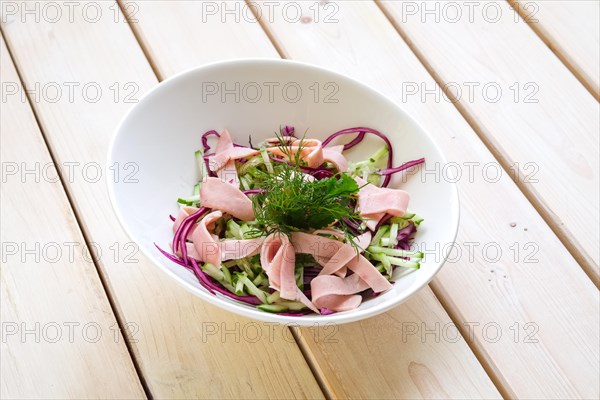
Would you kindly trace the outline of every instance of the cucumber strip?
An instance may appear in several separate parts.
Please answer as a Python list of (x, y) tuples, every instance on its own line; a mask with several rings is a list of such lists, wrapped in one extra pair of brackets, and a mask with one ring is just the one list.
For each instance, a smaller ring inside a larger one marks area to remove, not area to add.
[(388, 154), (387, 146), (383, 146), (368, 159), (366, 160), (354, 163), (350, 163), (347, 172), (352, 176), (359, 176), (363, 179), (371, 183), (379, 185), (380, 175), (375, 174), (377, 164), (382, 160), (386, 158)]
[(248, 293), (255, 296), (263, 303), (267, 303), (267, 293), (257, 288), (254, 284), (245, 274), (241, 273), (238, 277), (238, 284), (240, 283), (246, 287)]
[(240, 226), (240, 230), (242, 235), (242, 239), (245, 238), (246, 234), (252, 230), (254, 228), (252, 228), (247, 224), (249, 223), (242, 223)]
[(269, 295), (268, 294), (267, 301), (269, 303), (273, 303), (279, 300), (280, 298), (280, 292), (278, 291), (276, 291)]
[(392, 249), (383, 247), (375, 246), (368, 246), (367, 251), (375, 253), (382, 253), (390, 256), (399, 257), (408, 257), (421, 259), (424, 257), (424, 253), (419, 251), (413, 251), (397, 249)]
[(373, 245), (379, 245), (382, 238), (388, 231), (389, 229), (389, 225), (385, 225), (381, 226), (374, 236), (370, 244)]
[(260, 286), (263, 282), (267, 281), (267, 279), (265, 275), (261, 273), (256, 276), (256, 278), (252, 281), (256, 286)]
[(221, 267), (221, 272), (223, 273), (224, 279), (225, 282), (231, 285), (232, 283), (232, 276), (227, 266), (222, 264)]
[(204, 162), (203, 151), (198, 149), (195, 153), (196, 162), (199, 174), (199, 189), (204, 179), (209, 175), (207, 170), (205, 160)]
[(390, 261), (386, 255), (382, 253), (372, 253), (372, 258), (378, 261), (380, 261), (384, 268), (384, 269), (388, 275), (391, 275), (392, 269), (392, 265)]
[(251, 168), (254, 168), (264, 163), (264, 161), (261, 155), (256, 156), (251, 158), (239, 168), (239, 174), (242, 175), (248, 173)]
[(226, 237), (230, 236), (229, 237), (237, 239), (243, 239), (243, 235), (241, 231), (241, 227), (232, 219), (231, 219), (227, 221)]
[(273, 304), (274, 305), (280, 305), (286, 307), (288, 310), (297, 311), (301, 310), (306, 308), (306, 307), (303, 303), (299, 302), (281, 300)]
[(295, 273), (296, 284), (300, 290), (304, 290), (304, 284), (303, 273), (304, 269), (303, 268), (299, 268)]
[(256, 307), (256, 308), (266, 312), (277, 313), (283, 312), (288, 310), (284, 305), (266, 304), (262, 304), (257, 306)]
[(388, 247), (395, 247), (397, 243), (397, 237), (399, 228), (398, 224), (394, 223), (392, 223), (390, 228), (389, 239)]
[(389, 237), (385, 237), (380, 240), (380, 245), (383, 246), (388, 247), (390, 242), (390, 241)]
[(243, 272), (239, 273), (236, 273), (235, 276), (236, 277), (235, 281), (235, 294), (240, 295), (244, 295), (244, 278), (246, 278), (246, 274)]
[(235, 289), (231, 284), (231, 280), (230, 282), (231, 277), (229, 275), (229, 282), (225, 275), (224, 270), (220, 270), (215, 266), (209, 263), (205, 263), (201, 268), (205, 273), (220, 283), (228, 290), (233, 293)]
[(255, 274), (252, 269), (252, 267), (250, 261), (246, 258), (241, 258), (243, 259), (239, 259), (237, 265), (247, 274), (250, 279), (254, 279), (255, 278)]
[(198, 196), (199, 198), (200, 192), (200, 186), (201, 182), (198, 182), (195, 186), (194, 184), (194, 189), (193, 194), (194, 196)]
[(269, 158), (269, 155), (264, 147), (260, 149), (260, 153), (262, 157), (264, 163), (267, 169), (267, 172), (270, 174), (274, 174), (274, 171), (273, 166)]
[(249, 190), (251, 189), (251, 185), (249, 180), (244, 176), (240, 176), (239, 178), (243, 188), (245, 189), (243, 190)]
[(413, 217), (411, 217), (411, 219), (417, 227), (423, 220), (424, 222), (424, 218), (421, 217), (416, 215), (413, 215)]
[(177, 200), (180, 203), (186, 202), (189, 203), (196, 203), (200, 201), (200, 198), (199, 193), (198, 195), (194, 195), (187, 197), (182, 197)]
[(419, 269), (420, 267), (420, 263), (415, 261), (408, 261), (398, 258), (390, 256), (385, 256), (386, 259), (393, 265), (395, 265), (408, 268)]

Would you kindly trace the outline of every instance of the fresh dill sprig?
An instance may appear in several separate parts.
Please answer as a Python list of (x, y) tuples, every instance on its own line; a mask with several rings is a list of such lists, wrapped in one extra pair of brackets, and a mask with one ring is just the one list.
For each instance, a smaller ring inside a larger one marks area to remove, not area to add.
[(279, 173), (265, 177), (261, 184), (265, 192), (253, 196), (253, 204), (258, 228), (265, 234), (279, 232), (288, 235), (294, 231), (303, 231), (325, 228), (335, 223), (350, 241), (355, 236), (344, 221), (348, 219), (360, 219), (354, 208), (359, 185), (349, 175), (344, 174), (320, 180), (309, 180), (297, 166), (284, 164)]

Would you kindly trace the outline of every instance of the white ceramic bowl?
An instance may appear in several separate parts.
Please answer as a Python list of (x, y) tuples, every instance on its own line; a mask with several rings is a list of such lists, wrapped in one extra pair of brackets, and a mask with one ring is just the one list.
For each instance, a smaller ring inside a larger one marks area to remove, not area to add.
[[(389, 137), (394, 147), (394, 165), (424, 156), (429, 170), (445, 164), (444, 157), (430, 136), (404, 111), (392, 101), (375, 90), (343, 75), (308, 64), (284, 60), (244, 59), (209, 64), (186, 71), (163, 82), (147, 94), (126, 115), (116, 130), (109, 152), (108, 165), (120, 169), (119, 180), (111, 176), (108, 183), (111, 200), (117, 215), (125, 230), (148, 258), (170, 277), (201, 298), (227, 310), (259, 320), (306, 325), (317, 323), (343, 323), (363, 319), (383, 312), (401, 303), (427, 284), (441, 268), (446, 258), (438, 253), (427, 255), (420, 269), (398, 278), (391, 290), (365, 302), (356, 310), (329, 315), (283, 316), (264, 312), (219, 295), (213, 296), (202, 287), (191, 272), (167, 259), (155, 249), (154, 242), (169, 252), (172, 233), (169, 214), (177, 214), (177, 197), (191, 194), (193, 185), (198, 179), (193, 152), (201, 147), (201, 134), (208, 130), (228, 128), (237, 143), (246, 144), (250, 134), (255, 144), (268, 137), (282, 125), (293, 125), (300, 134), (308, 129), (308, 136), (323, 139), (332, 133), (345, 128), (364, 126), (379, 130)], [(418, 170), (406, 179), (396, 176), (391, 185), (408, 191), (411, 196), (409, 210), (425, 218), (418, 231), (416, 242), (430, 250), (454, 242), (460, 216), (456, 185), (429, 174), (425, 180)], [(347, 153), (350, 160), (363, 160), (383, 144), (370, 134), (365, 141)], [(342, 142), (349, 141), (352, 137), (342, 137)]]

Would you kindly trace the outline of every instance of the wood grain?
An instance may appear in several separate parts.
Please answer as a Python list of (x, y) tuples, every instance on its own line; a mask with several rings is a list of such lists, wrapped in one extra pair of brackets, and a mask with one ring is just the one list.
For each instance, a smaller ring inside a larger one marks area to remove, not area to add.
[[(436, 76), (441, 85), (452, 83), (475, 82), (480, 85), (472, 98), (462, 95), (456, 104), (508, 172), (512, 171), (520, 187), (598, 286), (600, 281), (599, 258), (600, 251), (599, 214), (599, 146), (600, 116), (598, 103), (523, 21), (519, 19), (507, 2), (489, 2), (500, 14), (485, 15), (482, 8), (473, 14), (472, 22), (467, 18), (461, 18), (457, 23), (441, 17), (438, 23), (431, 18), (407, 17), (401, 2), (381, 2), (383, 6), (396, 22), (397, 27), (418, 52), (421, 59)], [(503, 94), (497, 96), (495, 88), (500, 88)]]
[[(105, 164), (110, 137), (121, 117), (133, 104), (124, 102), (126, 98), (137, 99), (158, 82), (117, 5), (109, 2), (96, 2), (91, 8), (100, 7), (101, 18), (96, 22), (91, 10), (86, 19), (75, 13), (72, 23), (67, 17), (54, 22), (12, 15), (1, 25), (9, 47), (14, 53), (16, 66), (21, 70), (25, 86), (30, 89), (50, 83), (76, 82), (82, 87), (87, 84), (98, 85), (104, 93), (95, 103), (94, 92), (90, 91), (87, 101), (77, 89), (75, 102), (66, 95), (54, 103), (44, 95), (33, 105), (48, 140), (51, 151), (60, 163), (79, 162), (81, 170), (66, 186), (86, 233), (103, 252), (99, 265), (122, 320), (138, 327), (132, 348), (152, 397), (160, 398), (320, 398), (324, 396), (286, 326), (269, 326), (240, 318), (203, 302), (174, 284), (140, 254), (133, 251), (111, 208), (104, 179), (96, 182), (82, 177), (81, 171), (86, 163)], [(116, 261), (110, 247), (116, 245), (121, 251)], [(104, 384), (96, 377), (101, 376), (97, 371), (91, 375), (96, 384)], [(115, 98), (115, 88), (120, 88), (120, 94)], [(260, 337), (251, 336), (258, 330)]]
[[(497, 165), (493, 156), (453, 105), (449, 102), (406, 95), (407, 84), (417, 83), (433, 89), (435, 81), (373, 2), (336, 2), (335, 21), (328, 23), (296, 23), (279, 17), (271, 22), (263, 18), (264, 25), (284, 56), (329, 67), (371, 85), (399, 103), (435, 138), (449, 160), (458, 164), (464, 174), (458, 182), (461, 201), (461, 221), (456, 246), (461, 250), (442, 270), (430, 285), (504, 396), (514, 398), (596, 398), (599, 394), (599, 362), (598, 339), (599, 309), (597, 289), (508, 175), (502, 173), (498, 179), (483, 178), (479, 169), (469, 180), (467, 166)], [(369, 368), (355, 368), (356, 352), (343, 352), (325, 347), (308, 337), (305, 341), (317, 366), (323, 370), (333, 392), (350, 394), (340, 382), (347, 385), (369, 373)], [(341, 329), (338, 337), (343, 344), (361, 340), (365, 349), (369, 341), (383, 340), (378, 355), (388, 352), (395, 355), (405, 353), (405, 346), (397, 342), (399, 331), (385, 324), (386, 320), (412, 321), (398, 318), (402, 306), (381, 317), (363, 322), (365, 328)], [(303, 16), (313, 16), (312, 3), (303, 3)], [(446, 69), (468, 68), (468, 62), (456, 61)], [(501, 257), (483, 250), (486, 246), (500, 249)], [(475, 62), (469, 69), (493, 70), (493, 64), (486, 68)], [(409, 364), (424, 376), (428, 376), (422, 367)], [(583, 207), (587, 200), (571, 203), (576, 208)], [(380, 369), (395, 368), (384, 362), (378, 364)], [(381, 390), (382, 381), (374, 381), (375, 390)], [(425, 343), (435, 339), (433, 334), (424, 336)], [(377, 333), (367, 330), (367, 326), (378, 326)], [(423, 315), (423, 308), (416, 306), (418, 315)], [(349, 347), (357, 349), (362, 346), (355, 344)], [(421, 382), (436, 382), (425, 378)]]
[(596, 98), (600, 101), (600, 1), (562, 1), (510, 1), (511, 5), (518, 10), (521, 16), (538, 35)]
[[(318, 329), (311, 328), (295, 329), (296, 336), (301, 343), (311, 342), (317, 344), (318, 348), (307, 347), (307, 355), (330, 397), (385, 398), (499, 398), (499, 394), (459, 334), (456, 343), (445, 340), (421, 340), (421, 332), (406, 333), (406, 340), (402, 340), (402, 331), (422, 327), (449, 326), (452, 322), (428, 288), (411, 301), (397, 308), (393, 313), (361, 323), (338, 326), (325, 326)], [(249, 22), (241, 18), (239, 23), (233, 24), (236, 14), (228, 16), (230, 23), (222, 22), (222, 14), (211, 15), (202, 25), (194, 22), (201, 19), (203, 3), (168, 4), (160, 2), (141, 2), (137, 23), (132, 24), (160, 75), (167, 77), (172, 74), (200, 64), (234, 56), (275, 57), (277, 53), (258, 24)], [(227, 41), (216, 43), (199, 41), (210, 33), (235, 30), (254, 41), (252, 49), (239, 49), (239, 42)], [(331, 354), (334, 358), (325, 365), (315, 361), (324, 353)], [(244, 3), (238, 1), (240, 14)], [(160, 26), (154, 22), (160, 19), (164, 23)]]
[(2, 262), (0, 272), (0, 286), (2, 338), (0, 345), (0, 398), (143, 398), (144, 393), (93, 262), (85, 257), (87, 248), (57, 174), (27, 99), (22, 97), (23, 91), (3, 39), (0, 38), (1, 82), (3, 93), (1, 108), (1, 133), (2, 185), (0, 190), (2, 231)]

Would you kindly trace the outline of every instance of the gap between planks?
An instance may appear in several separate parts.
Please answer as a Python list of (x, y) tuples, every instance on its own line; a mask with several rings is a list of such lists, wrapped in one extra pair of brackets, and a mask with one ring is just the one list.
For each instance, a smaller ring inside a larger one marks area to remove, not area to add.
[(593, 85), (593, 83), (588, 81), (582, 73), (578, 71), (577, 66), (569, 60), (568, 55), (562, 53), (559, 48), (552, 44), (552, 39), (547, 34), (543, 32), (543, 29), (537, 26), (526, 13), (526, 11), (518, 5), (518, 0), (507, 0), (510, 6), (517, 12), (520, 17), (547, 46), (553, 53), (567, 68), (579, 81), (594, 98), (598, 101), (600, 101), (600, 93), (595, 90), (597, 90)]
[[(96, 259), (92, 257), (93, 264), (102, 286), (103, 291), (106, 296), (112, 312), (114, 315), (127, 350), (139, 380), (146, 396), (149, 400), (153, 398), (142, 373), (133, 348), (125, 336), (126, 329), (115, 301), (112, 297), (109, 285), (98, 264)], [(68, 188), (64, 183), (64, 177), (61, 169), (57, 169), (57, 173), (61, 186), (65, 193), (70, 208), (73, 213), (78, 228), (84, 240), (85, 246), (90, 249), (90, 241), (86, 232), (82, 227), (81, 219), (74, 205), (71, 193)], [(50, 147), (44, 130), (37, 113), (34, 107), (30, 107), (31, 112), (41, 134), (44, 145), (49, 155), (53, 165), (58, 165), (55, 156)], [(26, 88), (25, 83), (22, 77), (19, 66), (15, 59), (10, 43), (1, 26), (0, 27), (0, 34), (5, 42), (8, 54), (15, 68), (21, 87)], [(33, 104), (28, 90), (24, 92), (28, 103)]]
[(465, 107), (458, 100), (445, 85), (443, 80), (411, 40), (404, 32), (396, 21), (382, 5), (379, 0), (373, 0), (377, 6), (427, 71), (468, 124), (491, 153), (498, 161), (503, 170), (516, 184), (520, 190), (572, 256), (596, 287), (600, 289), (600, 276), (596, 276), (596, 267), (593, 261), (585, 256), (584, 252), (578, 248), (576, 239), (572, 238), (568, 232), (561, 230), (554, 221), (552, 211), (540, 198), (535, 190), (527, 185), (520, 177), (512, 174), (509, 167), (513, 164), (508, 156), (504, 155), (500, 147), (494, 140), (483, 133), (483, 129)]

